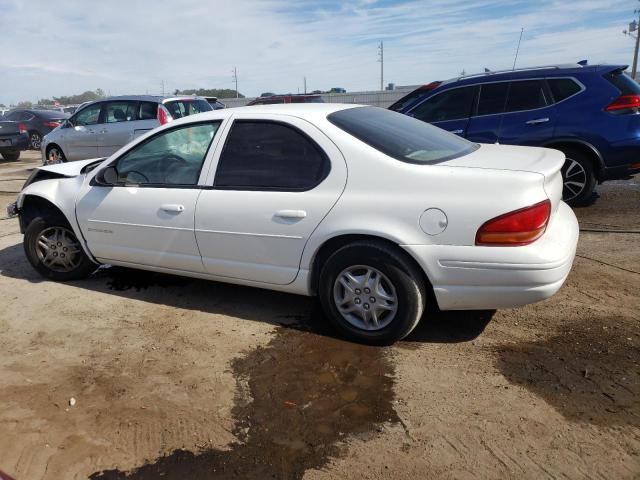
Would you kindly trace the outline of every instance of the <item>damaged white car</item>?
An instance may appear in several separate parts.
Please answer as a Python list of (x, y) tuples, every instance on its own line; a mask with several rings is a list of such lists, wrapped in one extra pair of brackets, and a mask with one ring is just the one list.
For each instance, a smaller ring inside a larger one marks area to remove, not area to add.
[(64, 281), (88, 276), (99, 264), (112, 264), (302, 294), (318, 296), (328, 319), (347, 337), (368, 343), (389, 343), (409, 335), (431, 301), (441, 309), (491, 309), (523, 305), (550, 297), (560, 288), (571, 268), (578, 238), (578, 225), (572, 210), (561, 201), (563, 153), (550, 149), (475, 144), (410, 117), (374, 107), (328, 104), (303, 104), (247, 107), (209, 112), (185, 118), (155, 129), (106, 158), (68, 163), (36, 169), (9, 211), (20, 216), (26, 255), (35, 269), (48, 278)]

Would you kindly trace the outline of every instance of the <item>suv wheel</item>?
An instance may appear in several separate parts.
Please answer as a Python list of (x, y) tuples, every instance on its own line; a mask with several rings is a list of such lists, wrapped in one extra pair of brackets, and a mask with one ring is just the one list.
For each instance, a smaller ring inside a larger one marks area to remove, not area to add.
[(566, 156), (566, 160), (562, 168), (563, 186), (563, 200), (570, 205), (575, 206), (585, 204), (591, 197), (596, 184), (595, 174), (592, 161), (588, 156), (577, 150), (568, 149), (564, 151)]
[(65, 157), (61, 149), (56, 145), (55, 145), (48, 148), (46, 157), (45, 162), (46, 165), (52, 165), (62, 163), (66, 161)]
[(23, 242), (24, 249), (27, 257), (32, 266), (42, 275), (55, 281), (66, 281), (84, 278), (94, 271), (97, 267), (85, 253), (71, 228), (65, 220), (60, 218), (50, 218), (36, 217), (26, 229)]
[(29, 137), (29, 148), (33, 150), (40, 150), (42, 140), (42, 136), (37, 132), (33, 131), (35, 132), (30, 132)]
[(421, 273), (416, 267), (393, 249), (381, 243), (373, 242), (357, 242), (343, 247), (332, 254), (326, 262), (321, 272), (319, 284), (319, 296), (324, 312), (337, 329), (351, 339), (368, 344), (390, 344), (405, 337), (414, 329), (421, 317), (424, 310), (426, 295), (425, 288)]

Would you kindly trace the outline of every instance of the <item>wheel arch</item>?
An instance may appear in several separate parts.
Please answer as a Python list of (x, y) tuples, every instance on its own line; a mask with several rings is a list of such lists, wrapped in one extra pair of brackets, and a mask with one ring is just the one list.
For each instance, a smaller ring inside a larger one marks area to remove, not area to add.
[(20, 230), (22, 234), (31, 222), (37, 217), (42, 216), (59, 216), (67, 222), (80, 242), (84, 251), (93, 262), (98, 263), (88, 249), (75, 218), (75, 208), (70, 210), (65, 208), (44, 192), (31, 192), (21, 195), (18, 202)]
[(593, 163), (594, 172), (598, 180), (601, 180), (603, 171), (605, 167), (603, 157), (597, 148), (588, 142), (579, 139), (567, 138), (566, 139), (558, 138), (546, 143), (543, 146), (547, 148), (553, 148), (564, 152), (567, 149), (572, 149), (580, 151), (589, 157)]
[(343, 233), (327, 239), (316, 249), (311, 261), (309, 277), (309, 290), (312, 295), (316, 295), (318, 291), (318, 286), (320, 275), (324, 262), (336, 251), (346, 245), (360, 241), (372, 241), (383, 244), (391, 248), (397, 253), (415, 266), (421, 274), (427, 292), (435, 297), (433, 286), (428, 274), (416, 259), (406, 250), (394, 241), (384, 237), (372, 234), (350, 233)]

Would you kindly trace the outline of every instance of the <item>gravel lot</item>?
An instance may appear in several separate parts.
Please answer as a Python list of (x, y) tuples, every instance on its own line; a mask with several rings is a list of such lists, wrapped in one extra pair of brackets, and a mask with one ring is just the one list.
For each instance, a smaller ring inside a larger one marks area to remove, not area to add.
[[(312, 299), (254, 289), (121, 269), (102, 269), (87, 281), (59, 284), (42, 280), (25, 261), (16, 219), (0, 220), (0, 469), (18, 479), (125, 478), (143, 479), (276, 478), (334, 479), (353, 478), (640, 478), (640, 179), (600, 185), (600, 197), (592, 206), (576, 210), (583, 230), (569, 281), (554, 298), (536, 305), (491, 313), (428, 313), (410, 339), (388, 348), (363, 347), (334, 338)], [(31, 151), (16, 162), (0, 162), (0, 205), (11, 201), (40, 156)]]

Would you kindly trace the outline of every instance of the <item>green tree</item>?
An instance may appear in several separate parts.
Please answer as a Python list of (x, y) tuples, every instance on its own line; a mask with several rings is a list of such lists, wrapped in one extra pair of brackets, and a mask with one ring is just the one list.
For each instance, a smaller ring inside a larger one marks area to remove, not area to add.
[(22, 102), (18, 102), (17, 107), (20, 108), (32, 108), (33, 106), (32, 102), (28, 101), (20, 101)]
[[(174, 95), (187, 95), (210, 96), (220, 98), (235, 98), (236, 94), (235, 90), (231, 89), (209, 89), (200, 88), (196, 89), (187, 89), (181, 90), (177, 89), (174, 91)], [(239, 93), (239, 98), (244, 98), (245, 96)]]

